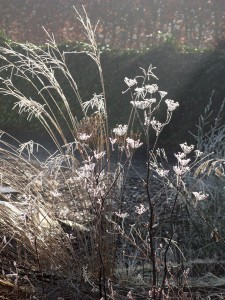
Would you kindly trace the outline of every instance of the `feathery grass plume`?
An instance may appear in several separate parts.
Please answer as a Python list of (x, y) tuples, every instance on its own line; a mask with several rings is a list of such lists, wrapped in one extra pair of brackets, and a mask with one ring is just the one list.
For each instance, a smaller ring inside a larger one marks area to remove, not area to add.
[[(102, 93), (89, 101), (83, 102), (76, 83), (66, 63), (67, 52), (61, 53), (53, 37), (48, 34), (48, 41), (45, 48), (29, 44), (17, 44), (17, 51), (10, 45), (0, 48), (0, 59), (4, 62), (0, 70), (2, 75), (0, 93), (15, 99), (14, 109), (19, 108), (19, 114), (27, 114), (28, 121), (37, 117), (58, 149), (52, 154), (48, 150), (32, 141), (21, 143), (16, 139), (3, 132), (1, 133), (0, 164), (1, 184), (3, 188), (1, 195), (1, 234), (4, 238), (0, 251), (4, 255), (10, 255), (11, 259), (22, 264), (24, 268), (30, 269), (40, 274), (44, 293), (44, 276), (48, 273), (76, 284), (83, 276), (82, 268), (86, 266), (90, 275), (90, 281), (100, 285), (101, 292), (105, 291), (107, 284), (107, 276), (113, 273), (115, 253), (115, 237), (111, 233), (111, 223), (107, 222), (105, 215), (112, 212), (112, 205), (117, 205), (112, 196), (114, 188), (113, 176), (110, 172), (109, 155), (109, 142), (105, 93), (100, 58), (100, 52), (95, 41), (94, 32), (84, 9), (85, 19), (76, 11), (78, 18), (83, 24), (90, 43), (89, 50), (85, 53), (93, 58), (99, 69), (100, 80), (102, 84)], [(77, 113), (73, 111), (67, 98), (65, 89), (58, 80), (59, 72), (63, 75), (76, 100)], [(26, 85), (32, 89), (34, 95), (32, 99), (23, 88), (17, 86), (17, 77), (23, 80)], [(40, 149), (45, 152), (47, 157), (45, 161), (38, 159), (38, 153)], [(8, 195), (3, 192), (8, 186), (14, 192)], [(94, 113), (88, 113), (89, 106), (98, 110)], [(5, 264), (7, 274), (10, 268)], [(11, 74), (6, 78), (2, 78), (6, 74)]]

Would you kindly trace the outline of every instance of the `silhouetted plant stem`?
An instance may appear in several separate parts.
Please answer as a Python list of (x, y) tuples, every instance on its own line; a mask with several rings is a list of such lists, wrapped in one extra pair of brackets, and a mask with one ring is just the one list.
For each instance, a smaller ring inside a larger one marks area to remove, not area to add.
[(157, 279), (156, 260), (155, 253), (154, 236), (155, 238), (154, 229), (154, 213), (155, 215), (154, 209), (154, 205), (152, 201), (149, 188), (150, 176), (150, 153), (149, 138), (147, 134), (148, 141), (147, 152), (147, 171), (146, 186), (146, 190), (149, 207), (150, 214), (149, 215), (149, 223), (148, 230), (149, 234), (150, 252), (150, 259), (152, 263), (152, 296), (154, 300), (156, 300), (156, 289)]
[(163, 278), (161, 283), (161, 287), (159, 293), (159, 299), (161, 299), (162, 295), (166, 280), (168, 273), (167, 258), (167, 254), (169, 249), (171, 245), (172, 239), (175, 232), (173, 230), (172, 225), (172, 221), (173, 215), (176, 205), (179, 193), (179, 190), (176, 194), (173, 205), (171, 212), (170, 218), (171, 220), (171, 228), (172, 228), (170, 237), (164, 254), (164, 267)]

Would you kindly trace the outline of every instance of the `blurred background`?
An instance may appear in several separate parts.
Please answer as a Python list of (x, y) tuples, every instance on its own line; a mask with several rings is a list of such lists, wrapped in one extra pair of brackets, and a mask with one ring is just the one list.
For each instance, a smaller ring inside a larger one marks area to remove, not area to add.
[(110, 45), (113, 48), (144, 48), (158, 45), (167, 39), (172, 39), (181, 45), (187, 45), (199, 49), (218, 46), (225, 38), (225, 0), (6, 0), (0, 0), (0, 27), (5, 34), (10, 38), (16, 41), (25, 42), (27, 41), (38, 44), (45, 43), (46, 37), (43, 33), (42, 25), (49, 32), (53, 32), (58, 43), (66, 41), (74, 41), (84, 39), (80, 25), (76, 20), (73, 5), (77, 8), (84, 5), (94, 25), (100, 19), (100, 24), (97, 30), (98, 43)]

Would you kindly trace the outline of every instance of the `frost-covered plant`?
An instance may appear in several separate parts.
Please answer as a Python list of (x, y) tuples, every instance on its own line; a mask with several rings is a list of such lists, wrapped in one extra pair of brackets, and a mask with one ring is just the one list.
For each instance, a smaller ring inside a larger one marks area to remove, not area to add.
[[(224, 246), (224, 230), (223, 226), (224, 214), (224, 209), (225, 209), (223, 200), (225, 195), (224, 191), (224, 127), (221, 116), (224, 106), (224, 100), (217, 114), (214, 118), (213, 115), (213, 95), (200, 118), (197, 127), (197, 134), (193, 136), (196, 140), (198, 150), (195, 151), (196, 156), (202, 157), (199, 164), (194, 170), (195, 176), (191, 179), (189, 184), (193, 186), (195, 190), (193, 190), (194, 199), (193, 206), (199, 209), (195, 211), (192, 210), (192, 217), (190, 220), (190, 225), (198, 229), (201, 233), (201, 240), (195, 232), (191, 241), (190, 239), (189, 247), (193, 249), (195, 246), (195, 253), (192, 253), (192, 259), (197, 258), (209, 258), (217, 256), (224, 257), (221, 253)], [(208, 246), (202, 247), (203, 244)]]
[[(168, 252), (172, 252), (172, 235), (158, 238), (157, 228), (159, 220), (157, 207), (161, 198), (160, 194), (151, 195), (151, 175), (158, 174), (167, 185), (168, 171), (158, 164), (158, 156), (165, 152), (156, 148), (157, 139), (165, 126), (169, 123), (173, 113), (179, 104), (173, 100), (165, 98), (167, 93), (159, 90), (157, 83), (151, 83), (152, 78), (158, 79), (153, 72), (154, 68), (150, 66), (147, 70), (141, 69), (142, 74), (132, 79), (124, 78), (131, 96), (131, 115), (127, 124), (118, 124), (109, 135), (107, 110), (100, 58), (100, 53), (94, 40), (94, 31), (85, 12), (83, 17), (77, 12), (80, 20), (84, 25), (89, 41), (87, 54), (93, 58), (99, 69), (100, 80), (102, 84), (102, 92), (98, 95), (94, 94), (91, 100), (83, 101), (76, 84), (66, 64), (66, 52), (60, 52), (53, 38), (50, 35), (46, 50), (30, 44), (19, 45), (23, 51), (17, 52), (11, 46), (0, 48), (0, 56), (4, 63), (0, 71), (10, 70), (10, 77), (1, 79), (0, 93), (12, 96), (16, 99), (14, 108), (19, 108), (19, 113), (28, 113), (28, 119), (38, 118), (56, 146), (56, 152), (52, 154), (42, 147), (47, 156), (45, 161), (39, 160), (36, 155), (40, 146), (33, 141), (22, 143), (10, 136), (12, 143), (6, 142), (1, 137), (1, 184), (9, 186), (19, 193), (18, 198), (3, 196), (1, 215), (2, 234), (6, 242), (12, 239), (28, 254), (19, 257), (14, 253), (14, 260), (20, 259), (26, 265), (33, 265), (43, 276), (47, 272), (56, 273), (71, 279), (73, 284), (83, 277), (86, 282), (99, 291), (99, 296), (107, 299), (108, 287), (108, 279), (124, 271), (115, 271), (115, 267), (120, 265), (117, 258), (121, 257), (121, 251), (125, 251), (123, 255), (125, 262), (127, 255), (127, 247), (131, 247), (129, 251), (129, 256), (135, 250), (137, 259), (142, 259), (144, 263), (152, 266), (152, 275), (148, 281), (154, 299), (162, 296), (167, 274), (166, 269), (167, 263), (157, 256), (164, 252), (165, 260)], [(134, 211), (125, 210), (121, 205), (129, 169), (132, 167), (132, 158), (135, 150), (144, 144), (140, 140), (140, 135), (133, 132), (133, 123), (136, 117), (141, 123), (147, 145), (147, 177), (141, 179), (145, 187), (145, 200), (133, 207)], [(83, 117), (79, 119), (72, 110), (63, 88), (57, 80), (56, 72), (61, 72), (68, 81)], [(22, 91), (18, 89), (14, 80), (18, 75), (37, 92), (38, 101), (30, 98)], [(178, 166), (174, 170), (180, 181), (188, 169), (189, 160), (180, 157)], [(116, 170), (112, 171), (110, 162), (111, 152), (118, 150), (119, 160)], [(157, 120), (155, 115), (162, 105), (166, 106), (166, 115), (164, 121)], [(154, 147), (150, 147), (150, 131), (155, 133)], [(125, 248), (118, 247), (118, 238), (126, 240)], [(130, 224), (125, 225), (125, 219), (134, 214)], [(159, 282), (159, 275), (164, 267), (164, 276)], [(185, 171), (178, 174), (178, 167), (182, 167)], [(122, 226), (117, 222), (122, 218)], [(121, 164), (123, 156), (126, 163)], [(182, 148), (185, 155), (189, 153)], [(10, 250), (4, 245), (3, 249)], [(31, 257), (27, 262), (27, 255)], [(2, 136), (7, 134), (2, 132)], [(164, 241), (164, 245), (159, 247)]]
[[(129, 124), (133, 124), (135, 118), (137, 117), (142, 126), (147, 146), (147, 175), (145, 178), (140, 176), (145, 192), (141, 203), (130, 210), (129, 214), (120, 211), (119, 215), (122, 219), (122, 226), (116, 226), (117, 230), (124, 238), (129, 246), (123, 249), (123, 253), (126, 253), (127, 261), (129, 265), (129, 259), (132, 255), (130, 248), (138, 250), (138, 256), (141, 264), (150, 266), (151, 275), (149, 279), (151, 283), (151, 296), (155, 299), (160, 299), (164, 292), (164, 286), (172, 284), (169, 278), (169, 264), (179, 263), (181, 268), (185, 260), (184, 255), (190, 258), (194, 259), (194, 245), (197, 239), (190, 238), (194, 232), (188, 228), (198, 220), (206, 234), (216, 237), (216, 241), (222, 241), (222, 231), (217, 230), (218, 225), (212, 216), (208, 216), (204, 206), (208, 206), (210, 193), (201, 175), (197, 178), (193, 176), (193, 172), (206, 161), (208, 154), (200, 150), (205, 150), (198, 146), (198, 149), (194, 150), (194, 145), (189, 145), (185, 142), (180, 144), (182, 151), (175, 154), (177, 162), (172, 168), (168, 168), (167, 160), (164, 149), (156, 149), (157, 141), (164, 127), (170, 122), (173, 112), (180, 104), (170, 99), (165, 99), (167, 92), (159, 91), (158, 84), (151, 84), (147, 81), (152, 77), (158, 79), (154, 76), (152, 65), (147, 71), (143, 70), (143, 75), (137, 76), (133, 79), (125, 78), (125, 83), (128, 87), (125, 92), (130, 91), (131, 97), (131, 104), (133, 108)], [(155, 114), (166, 103), (166, 115), (164, 121), (157, 120)], [(157, 180), (161, 190), (151, 191), (152, 183), (154, 178)], [(153, 129), (155, 133), (155, 142), (153, 142), (150, 133)], [(193, 242), (190, 250), (188, 239)], [(217, 172), (221, 171), (221, 166)], [(189, 232), (187, 237), (185, 232)], [(135, 277), (139, 274), (136, 272)], [(127, 224), (126, 228), (123, 224)], [(129, 210), (125, 208), (126, 212)]]
[[(141, 74), (131, 79), (125, 77), (124, 82), (126, 86), (124, 93), (130, 93), (131, 112), (127, 124), (119, 124), (109, 132), (108, 126), (108, 115), (100, 53), (95, 38), (95, 31), (85, 11), (83, 16), (76, 10), (78, 18), (83, 25), (88, 40), (85, 53), (91, 57), (97, 64), (102, 91), (98, 94), (93, 93), (92, 99), (83, 101), (76, 82), (66, 64), (67, 52), (61, 53), (53, 37), (49, 36), (49, 40), (45, 49), (31, 44), (20, 44), (21, 51), (15, 51), (12, 46), (0, 47), (0, 57), (3, 62), (0, 93), (16, 98), (14, 109), (19, 109), (19, 113), (27, 114), (27, 119), (37, 118), (49, 135), (56, 147), (54, 154), (33, 141), (23, 143), (1, 131), (0, 164), (0, 178), (2, 187), (9, 186), (16, 194), (7, 195), (0, 193), (1, 254), (6, 255), (10, 254), (14, 261), (19, 261), (24, 267), (40, 273), (44, 292), (44, 278), (46, 274), (57, 275), (60, 279), (64, 278), (70, 285), (70, 291), (82, 298), (82, 287), (77, 290), (82, 280), (94, 292), (98, 291), (99, 299), (115, 299), (115, 289), (120, 282), (129, 289), (128, 298), (133, 299), (135, 284), (142, 284), (146, 296), (155, 299), (167, 299), (165, 287), (172, 287), (169, 267), (183, 255), (180, 245), (180, 227), (175, 217), (179, 217), (180, 210), (189, 202), (195, 211), (200, 202), (207, 201), (208, 193), (195, 184), (188, 190), (187, 185), (191, 172), (201, 158), (201, 151), (197, 148), (193, 159), (194, 145), (180, 144), (181, 150), (175, 156), (177, 163), (170, 169), (165, 150), (157, 148), (157, 142), (162, 131), (169, 122), (179, 103), (167, 98), (167, 92), (160, 90), (158, 85), (152, 81), (158, 79), (151, 64), (147, 70), (141, 68)], [(126, 188), (130, 168), (134, 171), (141, 183), (139, 194), (134, 203), (123, 203), (130, 192)], [(133, 155), (138, 148), (143, 147), (143, 141), (147, 146), (146, 176), (139, 175), (132, 162)], [(58, 72), (62, 73), (74, 95), (77, 111), (73, 111), (66, 95), (66, 90), (60, 83), (57, 76)], [(37, 98), (31, 98), (15, 84), (17, 75), (36, 92)], [(140, 122), (144, 137), (134, 131), (133, 125), (136, 119)], [(111, 155), (118, 152), (118, 162), (114, 168), (111, 162)], [(163, 106), (166, 111), (165, 116), (159, 121), (158, 112)], [(45, 161), (37, 157), (40, 148), (46, 155)], [(156, 182), (158, 187), (157, 191), (151, 188)], [(36, 283), (29, 277), (31, 287)], [(6, 70), (10, 76), (3, 78)], [(2, 269), (7, 268), (5, 261)], [(73, 51), (74, 56), (80, 54)]]
[[(19, 108), (19, 113), (28, 114), (27, 119), (37, 118), (49, 135), (56, 147), (56, 151), (52, 153), (32, 141), (21, 143), (10, 135), (5, 142), (6, 132), (1, 132), (1, 158), (0, 169), (2, 186), (8, 186), (19, 194), (16, 198), (12, 195), (6, 196), (1, 192), (1, 234), (5, 238), (0, 250), (3, 255), (6, 250), (12, 254), (15, 261), (20, 260), (26, 268), (33, 269), (41, 274), (49, 273), (64, 277), (75, 284), (83, 276), (82, 267), (87, 268), (91, 277), (89, 281), (93, 282), (99, 286), (99, 293), (105, 296), (108, 276), (113, 273), (115, 252), (115, 238), (109, 234), (111, 224), (105, 222), (105, 216), (117, 202), (113, 203), (112, 193), (115, 185), (110, 169), (109, 158), (109, 142), (104, 85), (100, 95), (95, 94), (90, 101), (82, 101), (77, 85), (66, 64), (66, 58), (68, 54), (59, 50), (53, 37), (48, 35), (49, 40), (45, 49), (31, 44), (20, 44), (20, 52), (9, 46), (0, 48), (0, 57), (3, 63), (0, 71), (2, 75), (0, 91), (3, 95), (8, 95), (16, 99), (14, 109)], [(104, 83), (100, 61), (100, 53), (94, 38), (95, 32), (85, 11), (83, 18), (77, 11), (78, 17), (84, 26), (89, 39), (87, 54), (93, 58), (99, 68), (100, 82)], [(68, 87), (74, 94), (74, 98), (79, 114), (74, 113), (66, 96), (66, 91), (58, 80), (57, 73), (61, 73), (68, 82)], [(36, 99), (31, 98), (20, 88), (16, 84), (15, 77), (19, 77), (36, 92)], [(38, 152), (40, 148), (47, 158), (43, 161), (38, 159)], [(15, 253), (15, 248), (21, 247), (23, 254)], [(11, 251), (9, 242), (13, 239), (15, 245)], [(88, 113), (90, 108), (96, 110), (92, 113)], [(78, 119), (80, 112), (84, 115)], [(5, 73), (10, 75), (4, 79)]]
[[(125, 206), (123, 212), (119, 211), (117, 215), (122, 221), (121, 225), (117, 222), (111, 220), (115, 227), (117, 234), (124, 238), (124, 243), (122, 248), (123, 254), (123, 260), (127, 257), (127, 264), (130, 265), (130, 257), (132, 257), (132, 252), (136, 251), (136, 258), (146, 271), (152, 274), (146, 279), (145, 271), (141, 276), (138, 271), (133, 271), (133, 278), (142, 276), (145, 278), (143, 286), (148, 287), (149, 293), (153, 299), (161, 299), (164, 295), (164, 289), (166, 282), (169, 283), (168, 278), (168, 263), (176, 260), (175, 253), (175, 249), (181, 251), (176, 245), (177, 242), (175, 237), (176, 229), (174, 226), (174, 217), (180, 204), (178, 198), (184, 189), (184, 178), (196, 161), (186, 157), (193, 149), (193, 145), (188, 146), (186, 142), (180, 145), (183, 152), (176, 155), (178, 164), (171, 170), (164, 168), (164, 163), (168, 161), (164, 149), (156, 149), (157, 141), (163, 129), (170, 121), (173, 113), (180, 103), (166, 98), (167, 93), (159, 90), (158, 84), (151, 83), (152, 78), (158, 79), (153, 72), (154, 67), (150, 66), (147, 70), (142, 69), (142, 74), (133, 79), (125, 78), (124, 82), (128, 87), (125, 92), (130, 92), (132, 109), (130, 119), (127, 128), (121, 125), (113, 131), (119, 133), (116, 137), (125, 135), (129, 127), (134, 123), (134, 119), (137, 117), (142, 127), (147, 145), (147, 173), (146, 177), (140, 177), (143, 185), (141, 202), (130, 209)], [(166, 113), (164, 121), (155, 119), (162, 106), (166, 107)], [(155, 178), (161, 186), (160, 189), (155, 192), (151, 190), (152, 185)], [(126, 137), (127, 146), (118, 148), (123, 151), (131, 145), (131, 139)], [(132, 139), (132, 148), (141, 146), (139, 139), (134, 142)], [(169, 213), (167, 213), (163, 207), (169, 207)], [(125, 152), (129, 160), (130, 158), (130, 152)], [(155, 138), (153, 138), (151, 132), (155, 132)], [(163, 221), (164, 217), (169, 219), (167, 221)], [(119, 267), (122, 273), (121, 261)]]

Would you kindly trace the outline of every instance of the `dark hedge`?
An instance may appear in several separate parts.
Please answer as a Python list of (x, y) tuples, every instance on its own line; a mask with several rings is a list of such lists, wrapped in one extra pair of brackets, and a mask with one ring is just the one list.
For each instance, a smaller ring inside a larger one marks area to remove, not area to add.
[[(160, 90), (168, 91), (168, 98), (173, 99), (180, 103), (179, 109), (175, 111), (171, 122), (164, 131), (161, 138), (161, 146), (176, 147), (179, 143), (184, 141), (193, 142), (193, 139), (189, 131), (196, 133), (196, 126), (199, 117), (204, 111), (204, 110), (214, 90), (213, 103), (213, 109), (214, 113), (211, 117), (212, 122), (225, 96), (225, 51), (222, 46), (220, 49), (202, 52), (196, 51), (185, 51), (167, 43), (159, 47), (143, 51), (121, 51), (106, 49), (102, 49), (102, 64), (104, 75), (108, 107), (110, 128), (115, 125), (127, 123), (130, 110), (129, 98), (129, 94), (122, 94), (122, 91), (126, 89), (124, 82), (124, 77), (132, 78), (140, 73), (139, 67), (146, 68), (151, 64), (157, 67), (155, 73), (159, 79), (158, 83)], [(93, 94), (101, 92), (97, 68), (91, 59), (84, 54), (79, 54), (75, 55), (69, 54), (67, 58), (67, 62), (71, 71), (78, 83), (84, 101), (89, 100)], [(12, 132), (25, 132), (40, 133), (40, 128), (38, 122), (33, 119), (30, 123), (26, 121), (26, 116), (18, 115), (14, 109), (12, 112), (13, 100), (0, 94), (0, 128)], [(66, 51), (81, 48), (79, 44), (59, 45), (61, 51)], [(67, 96), (76, 111), (76, 107), (73, 97), (68, 88)], [(24, 88), (24, 84), (21, 80), (17, 79), (17, 84)], [(66, 83), (62, 78), (61, 83), (66, 90)], [(162, 121), (164, 117), (163, 113), (159, 116)]]

